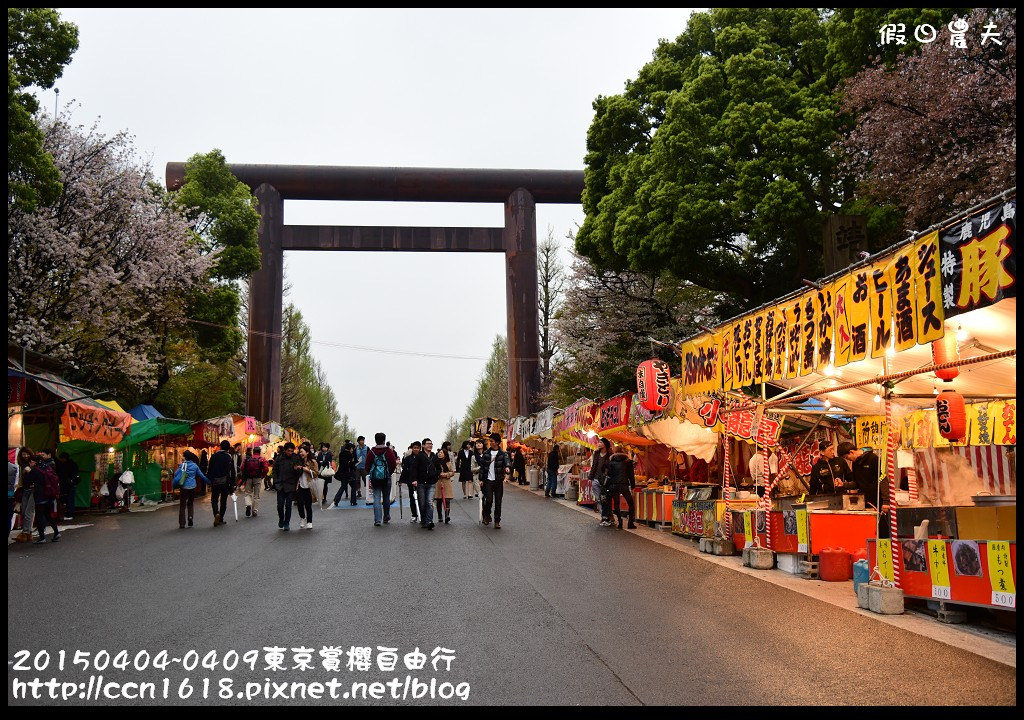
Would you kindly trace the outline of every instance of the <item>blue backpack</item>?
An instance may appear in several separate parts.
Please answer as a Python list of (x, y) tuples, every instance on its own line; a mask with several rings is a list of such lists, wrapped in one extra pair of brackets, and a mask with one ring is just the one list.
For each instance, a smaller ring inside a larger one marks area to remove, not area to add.
[(369, 474), (371, 482), (375, 487), (381, 487), (386, 483), (390, 476), (386, 455), (378, 455), (374, 454), (374, 459)]

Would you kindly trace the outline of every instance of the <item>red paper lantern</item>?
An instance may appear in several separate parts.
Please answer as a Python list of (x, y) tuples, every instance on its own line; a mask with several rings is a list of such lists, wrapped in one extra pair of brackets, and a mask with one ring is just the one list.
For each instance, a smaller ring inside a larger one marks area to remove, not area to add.
[(637, 367), (637, 392), (639, 401), (644, 408), (652, 412), (660, 412), (669, 406), (669, 381), (671, 376), (669, 365), (663, 361), (656, 358), (642, 363)]
[(949, 390), (944, 390), (936, 399), (937, 416), (939, 431), (943, 438), (953, 441), (962, 440), (966, 434), (966, 412), (964, 399), (959, 393)]
[[(932, 342), (932, 355), (934, 364), (942, 364), (959, 360), (959, 354), (957, 341), (955, 333), (946, 330), (943, 338)], [(946, 382), (950, 382), (959, 375), (959, 369), (956, 367), (938, 370), (935, 373), (938, 378)]]

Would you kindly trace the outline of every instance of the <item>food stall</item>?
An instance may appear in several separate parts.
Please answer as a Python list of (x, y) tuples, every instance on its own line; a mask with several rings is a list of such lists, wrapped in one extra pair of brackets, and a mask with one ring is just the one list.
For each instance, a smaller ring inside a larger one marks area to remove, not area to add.
[[(759, 427), (773, 413), (799, 420), (824, 415), (832, 444), (852, 439), (856, 422), (857, 448), (874, 447), (879, 457), (879, 480), (889, 492), (888, 508), (879, 508), (878, 496), (857, 501), (840, 495), (803, 498), (800, 489), (779, 490), (786, 479), (808, 473), (815, 447), (797, 449), (783, 442), (777, 460), (794, 467), (753, 478), (766, 514), (734, 518), (743, 540), (780, 551), (812, 554), (837, 544), (854, 551), (881, 535), (878, 564), (887, 580), (914, 597), (919, 590), (905, 576), (928, 571), (919, 560), (944, 556), (937, 544), (926, 553), (914, 544), (910, 568), (903, 567), (903, 541), (946, 543), (947, 566), (957, 551), (973, 571), (987, 573), (984, 542), (1008, 542), (1006, 554), (993, 555), (993, 564), (1012, 575), (1002, 582), (1008, 587), (1015, 571), (1015, 525), (981, 508), (987, 497), (998, 497), (1015, 507), (1015, 372), (1016, 336), (1015, 191), (1010, 191), (824, 279), (683, 341), (682, 397), (700, 421), (719, 415), (725, 425)], [(958, 537), (960, 517), (981, 518), (974, 538)], [(745, 469), (727, 462), (726, 487)], [(767, 460), (769, 444), (755, 440), (755, 447)], [(875, 521), (875, 510), (891, 510), (882, 524)], [(966, 480), (970, 491), (951, 487)], [(734, 417), (753, 412), (749, 420)]]

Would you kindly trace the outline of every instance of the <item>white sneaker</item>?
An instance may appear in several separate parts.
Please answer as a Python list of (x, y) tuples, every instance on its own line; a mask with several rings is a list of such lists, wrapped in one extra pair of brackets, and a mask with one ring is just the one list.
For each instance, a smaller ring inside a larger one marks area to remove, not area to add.
[(307, 523), (306, 528), (307, 529), (312, 529), (313, 527), (313, 526), (311, 521)]
[(300, 519), (300, 529), (305, 529), (306, 525), (306, 521), (304, 519)]

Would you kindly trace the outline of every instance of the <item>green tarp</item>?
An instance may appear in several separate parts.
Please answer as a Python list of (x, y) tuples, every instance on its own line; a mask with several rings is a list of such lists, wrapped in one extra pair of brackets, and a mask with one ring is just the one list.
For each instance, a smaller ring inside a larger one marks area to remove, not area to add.
[[(139, 498), (160, 499), (162, 493), (160, 481), (160, 465), (148, 462), (145, 454), (137, 445), (162, 435), (179, 435), (192, 433), (191, 423), (160, 417), (131, 424), (128, 435), (115, 448), (115, 452), (125, 452), (123, 467), (131, 470), (135, 476), (134, 494)], [(107, 452), (109, 446), (81, 440), (72, 440), (58, 445), (58, 453), (67, 452), (76, 463), (85, 480), (77, 486), (76, 507), (88, 507), (91, 501), (91, 486), (88, 477), (96, 470), (95, 455)]]

